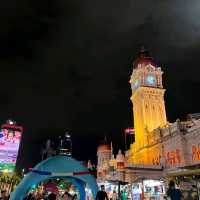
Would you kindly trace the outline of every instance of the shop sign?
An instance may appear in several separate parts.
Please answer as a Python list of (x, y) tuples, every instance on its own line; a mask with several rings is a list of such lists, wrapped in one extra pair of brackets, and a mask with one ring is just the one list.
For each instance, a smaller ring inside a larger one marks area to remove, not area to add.
[(155, 165), (160, 165), (160, 155), (153, 157), (152, 160), (152, 164)]
[(176, 150), (168, 152), (167, 153), (167, 164), (171, 166), (173, 166), (181, 163), (181, 158), (180, 151), (181, 150), (177, 149)]
[(192, 159), (193, 161), (197, 161), (200, 160), (200, 144), (196, 145), (193, 145), (192, 148)]

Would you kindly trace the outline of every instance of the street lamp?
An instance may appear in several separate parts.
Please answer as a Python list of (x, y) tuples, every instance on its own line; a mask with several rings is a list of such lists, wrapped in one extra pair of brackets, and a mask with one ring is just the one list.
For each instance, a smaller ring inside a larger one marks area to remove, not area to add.
[(3, 174), (6, 174), (10, 171), (8, 169), (4, 169), (3, 172)]
[(17, 124), (16, 123), (16, 122), (10, 119), (6, 121), (8, 122), (7, 123), (11, 125)]
[(71, 138), (71, 136), (67, 131), (65, 134), (66, 139), (67, 138)]

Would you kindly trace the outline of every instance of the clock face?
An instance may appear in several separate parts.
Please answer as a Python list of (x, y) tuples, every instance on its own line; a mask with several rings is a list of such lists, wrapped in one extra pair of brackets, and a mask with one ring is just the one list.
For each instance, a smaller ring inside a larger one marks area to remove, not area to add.
[(148, 75), (146, 78), (146, 82), (148, 85), (155, 86), (156, 84), (156, 78), (152, 75)]

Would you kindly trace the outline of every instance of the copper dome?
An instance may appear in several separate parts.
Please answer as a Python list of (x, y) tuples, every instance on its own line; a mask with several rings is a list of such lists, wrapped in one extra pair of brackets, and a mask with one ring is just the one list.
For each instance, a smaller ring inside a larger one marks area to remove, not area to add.
[(133, 63), (133, 65), (134, 69), (138, 68), (142, 68), (150, 64), (151, 65), (155, 67), (157, 66), (153, 58), (148, 55), (148, 51), (146, 50), (142, 47), (140, 50), (139, 54), (139, 58), (136, 59)]
[(98, 146), (97, 151), (100, 152), (106, 152), (111, 151), (111, 148), (109, 144), (102, 144)]

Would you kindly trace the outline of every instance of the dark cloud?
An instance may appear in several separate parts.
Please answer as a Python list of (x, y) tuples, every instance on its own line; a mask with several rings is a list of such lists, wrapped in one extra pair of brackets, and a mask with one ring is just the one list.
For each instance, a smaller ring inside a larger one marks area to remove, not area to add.
[[(199, 12), (200, 2), (196, 0), (191, 1), (187, 0), (164, 0), (160, 1), (130, 0), (123, 1), (115, 0), (104, 0), (100, 1), (94, 0), (45, 0), (41, 1), (37, 0), (9, 0), (1, 3), (0, 10), (0, 62), (1, 68), (0, 91), (2, 95), (0, 102), (1, 113), (0, 118), (2, 122), (11, 117), (23, 124), (25, 128), (22, 157), (27, 158), (20, 163), (31, 163), (29, 156), (33, 149), (33, 144), (40, 144), (48, 137), (54, 137), (67, 129), (73, 131), (75, 154), (78, 158), (95, 157), (95, 146), (94, 144), (91, 151), (85, 148), (86, 154), (79, 153), (92, 140), (95, 144), (106, 134), (113, 138), (117, 146), (121, 146), (123, 128), (132, 125), (132, 106), (129, 99), (131, 91), (128, 81), (132, 70), (132, 62), (137, 56), (138, 48), (142, 45), (147, 46), (165, 72), (164, 77), (164, 83), (167, 90), (166, 96), (167, 112), (171, 122), (178, 117), (190, 112), (199, 112), (199, 95), (193, 91), (199, 91), (199, 66), (200, 35)], [(39, 158), (35, 153), (34, 162)]]

